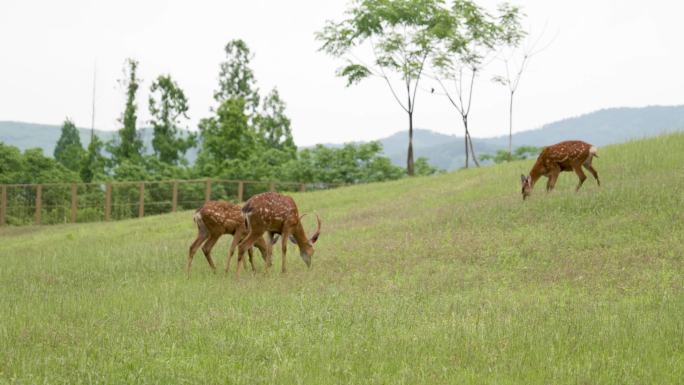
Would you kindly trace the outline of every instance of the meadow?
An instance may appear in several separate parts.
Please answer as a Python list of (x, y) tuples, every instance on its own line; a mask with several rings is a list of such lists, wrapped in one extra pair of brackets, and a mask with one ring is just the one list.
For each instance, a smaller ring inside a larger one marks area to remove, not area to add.
[[(594, 164), (602, 180), (600, 188), (590, 176), (578, 194), (573, 191), (578, 179), (573, 173), (562, 173), (555, 191), (547, 195), (541, 182), (528, 202), (520, 198), (519, 174), (529, 171), (533, 160), (440, 175), (293, 195), (302, 212), (319, 212), (324, 224), (310, 271), (300, 259), (295, 245), (288, 249), (288, 274), (280, 275), (280, 251), (276, 249), (273, 269), (266, 275), (262, 259), (257, 258), (258, 273), (235, 279), (235, 257), (229, 275), (212, 273), (200, 252), (196, 255), (190, 280), (184, 272), (188, 248), (196, 234), (191, 211), (109, 223), (1, 228), (0, 233), (0, 384), (201, 384), (675, 384), (684, 382), (684, 135), (677, 134), (601, 148)], [(223, 266), (230, 238), (226, 235), (214, 249), (214, 258)], [(308, 215), (305, 228), (310, 232), (316, 221)]]

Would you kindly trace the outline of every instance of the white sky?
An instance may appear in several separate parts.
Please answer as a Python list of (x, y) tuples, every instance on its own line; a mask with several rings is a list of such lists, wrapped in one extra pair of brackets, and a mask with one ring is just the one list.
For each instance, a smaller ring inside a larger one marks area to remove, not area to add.
[[(123, 91), (118, 84), (125, 58), (132, 57), (140, 61), (140, 77), (144, 82), (138, 95), (141, 120), (148, 121), (147, 94), (151, 81), (161, 73), (170, 73), (185, 91), (191, 105), (189, 126), (192, 130), (199, 119), (208, 115), (226, 41), (242, 37), (254, 52), (253, 68), (263, 94), (276, 85), (287, 104), (297, 145), (376, 139), (407, 128), (406, 118), (381, 80), (371, 79), (347, 89), (344, 80), (333, 75), (341, 63), (318, 51), (314, 33), (323, 26), (326, 19), (341, 19), (347, 0), (305, 1), (280, 1), (272, 0), (228, 1), (129, 0), (113, 1), (77, 0), (2, 0), (0, 7), (0, 119), (59, 124), (68, 115), (81, 127), (90, 127), (93, 64), (98, 63), (96, 128), (115, 130), (123, 107)], [(633, 0), (517, 0), (528, 16), (525, 25), (535, 35), (546, 25), (547, 40), (557, 35), (551, 46), (534, 58), (518, 90), (514, 131), (536, 128), (551, 121), (607, 107), (684, 104), (683, 2), (663, 0), (639, 1)], [(505, 89), (490, 82), (493, 73), (502, 69), (496, 61), (478, 81), (470, 120), (474, 136), (497, 136), (507, 133), (507, 95)], [(416, 106), (415, 126), (445, 133), (462, 134), (456, 113), (442, 96), (420, 94)], [(482, 6), (493, 7), (499, 1), (481, 0)]]

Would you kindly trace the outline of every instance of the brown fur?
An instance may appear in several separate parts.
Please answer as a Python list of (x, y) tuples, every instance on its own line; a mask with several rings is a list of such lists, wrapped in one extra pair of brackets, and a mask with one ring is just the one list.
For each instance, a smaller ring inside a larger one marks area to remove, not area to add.
[[(231, 234), (233, 238), (228, 255), (225, 270), (227, 273), (231, 259), (237, 245), (248, 233), (241, 207), (232, 203), (223, 201), (209, 201), (204, 206), (197, 210), (193, 217), (198, 229), (198, 233), (197, 237), (190, 247), (188, 258), (187, 271), (189, 277), (193, 257), (199, 247), (202, 245), (202, 250), (209, 264), (214, 271), (217, 270), (211, 256), (211, 251), (215, 244), (222, 235), (227, 234)], [(271, 264), (269, 246), (264, 240), (262, 236), (255, 240), (254, 244), (260, 251), (262, 256), (268, 267)], [(252, 247), (248, 251), (250, 263), (253, 271), (256, 271), (253, 261)]]
[(596, 148), (590, 144), (582, 141), (565, 141), (554, 145), (547, 147), (541, 152), (536, 161), (528, 176), (521, 175), (523, 200), (529, 196), (538, 179), (543, 176), (548, 177), (547, 186), (547, 191), (551, 191), (554, 187), (560, 172), (567, 171), (573, 171), (577, 174), (579, 181), (576, 190), (577, 192), (587, 178), (582, 170), (582, 166), (589, 171), (594, 177), (600, 187), (599, 175), (592, 166), (592, 159), (599, 156), (596, 153)]
[(282, 238), (282, 272), (286, 273), (286, 260), (287, 242), (289, 238), (299, 246), (301, 257), (309, 268), (314, 251), (313, 246), (320, 234), (321, 222), (317, 215), (317, 228), (310, 240), (306, 235), (302, 225), (296, 204), (292, 198), (275, 192), (267, 192), (256, 195), (249, 199), (242, 210), (245, 216), (248, 225), (249, 235), (238, 245), (238, 261), (237, 276), (239, 276), (245, 250), (249, 249), (266, 231), (271, 236), (275, 234), (280, 234)]

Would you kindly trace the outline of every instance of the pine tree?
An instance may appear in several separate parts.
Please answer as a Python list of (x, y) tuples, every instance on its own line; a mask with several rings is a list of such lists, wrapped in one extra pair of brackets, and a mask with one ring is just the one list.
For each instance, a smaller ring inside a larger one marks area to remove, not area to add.
[(55, 159), (69, 170), (78, 171), (80, 167), (84, 154), (84, 150), (81, 143), (79, 132), (74, 123), (68, 117), (63, 124), (60, 137), (57, 143), (53, 154)]

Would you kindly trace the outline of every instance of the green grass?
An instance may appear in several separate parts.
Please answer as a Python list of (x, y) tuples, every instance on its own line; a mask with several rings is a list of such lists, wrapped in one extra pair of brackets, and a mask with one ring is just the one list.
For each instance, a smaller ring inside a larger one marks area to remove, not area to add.
[[(229, 276), (211, 274), (201, 254), (196, 257), (191, 280), (183, 272), (187, 250), (196, 233), (190, 212), (111, 223), (0, 229), (0, 383), (122, 384), (127, 383), (331, 384), (672, 384), (684, 382), (684, 135), (672, 135), (600, 149), (595, 165), (604, 183), (600, 189), (590, 178), (579, 193), (574, 193), (575, 175), (563, 172), (555, 192), (545, 195), (540, 184), (531, 199), (522, 203), (518, 176), (531, 168), (531, 161), (443, 175), (294, 195), (302, 212), (317, 211), (325, 222), (309, 272), (291, 246), (287, 274), (281, 277), (279, 250), (271, 274), (265, 275), (259, 258), (260, 274), (235, 281), (233, 265)], [(223, 238), (213, 252), (223, 265), (229, 238)]]

